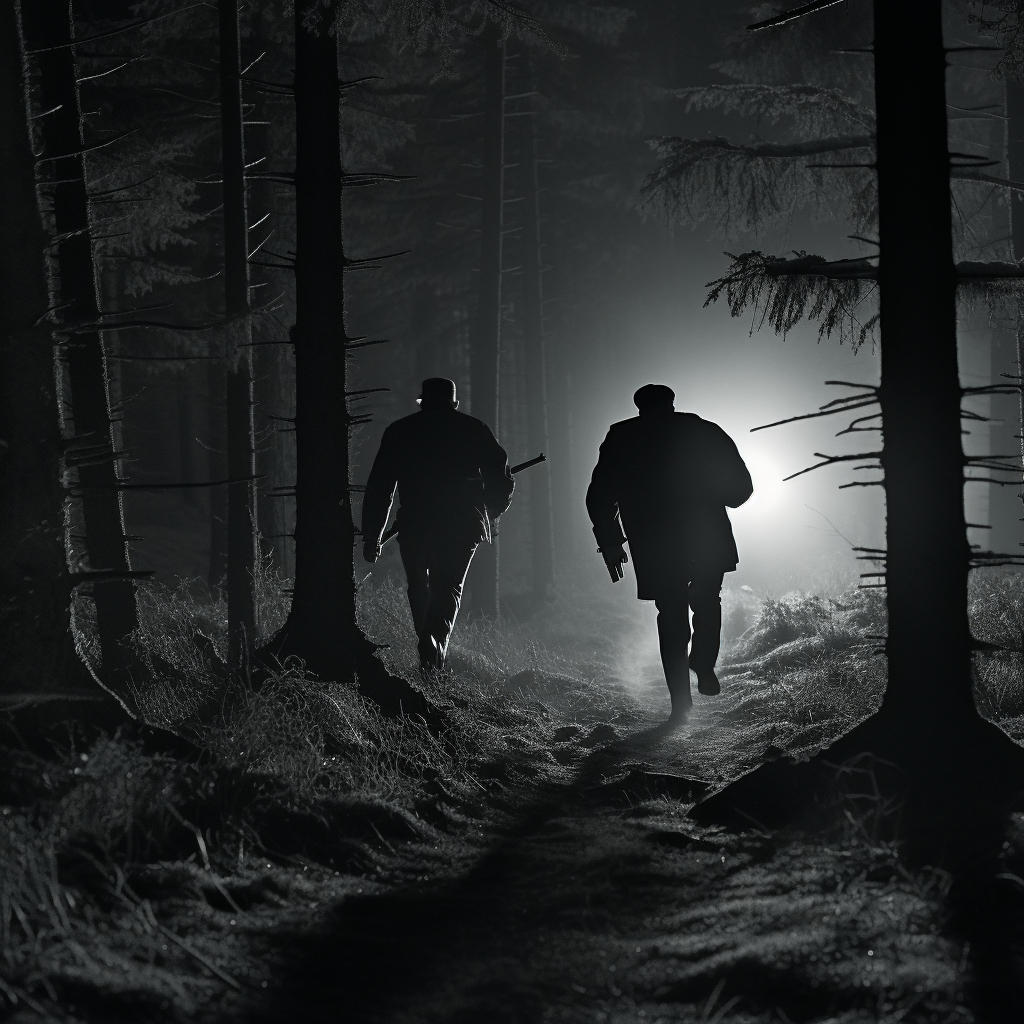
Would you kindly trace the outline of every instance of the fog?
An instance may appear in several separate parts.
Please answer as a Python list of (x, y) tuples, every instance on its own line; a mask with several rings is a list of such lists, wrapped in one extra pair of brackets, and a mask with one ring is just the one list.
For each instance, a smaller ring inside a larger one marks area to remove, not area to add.
[[(674, 238), (652, 240), (669, 251), (668, 267), (640, 293), (618, 295), (620, 343), (607, 346), (602, 357), (581, 365), (573, 414), (577, 426), (574, 473), (580, 501), (579, 529), (590, 535), (581, 497), (609, 423), (636, 415), (632, 392), (647, 382), (665, 383), (676, 392), (676, 410), (693, 412), (722, 426), (735, 441), (754, 479), (754, 497), (730, 514), (740, 554), (739, 570), (727, 577), (726, 587), (749, 586), (758, 593), (779, 596), (793, 589), (835, 593), (867, 568), (854, 560), (853, 546), (881, 547), (885, 528), (881, 487), (839, 489), (843, 483), (879, 478), (877, 472), (852, 471), (849, 466), (827, 467), (785, 482), (784, 478), (818, 462), (813, 453), (839, 454), (876, 449), (878, 433), (835, 437), (851, 417), (835, 416), (755, 430), (759, 426), (810, 412), (850, 391), (823, 383), (833, 379), (874, 385), (878, 379), (878, 356), (869, 343), (856, 352), (832, 339), (818, 341), (816, 325), (800, 325), (784, 340), (767, 328), (752, 332), (750, 318), (732, 318), (724, 301), (704, 309), (708, 281), (725, 272), (724, 244), (698, 230), (676, 230)], [(804, 246), (843, 242), (836, 235), (805, 223), (801, 231)], [(767, 240), (766, 251), (785, 251), (793, 232)]]

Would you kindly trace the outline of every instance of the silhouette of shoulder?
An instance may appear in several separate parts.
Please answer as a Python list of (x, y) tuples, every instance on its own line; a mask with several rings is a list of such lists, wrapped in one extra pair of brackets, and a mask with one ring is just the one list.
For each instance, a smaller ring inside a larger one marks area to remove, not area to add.
[(613, 423), (609, 429), (607, 440), (617, 444), (624, 443), (643, 443), (643, 439), (666, 437), (691, 438), (695, 441), (706, 441), (719, 438), (728, 438), (726, 432), (717, 424), (693, 413), (683, 412), (673, 412), (670, 416), (648, 417), (637, 416)]
[(490, 430), (482, 420), (453, 409), (421, 410), (394, 421), (385, 429), (385, 434), (390, 434), (395, 438), (404, 438), (432, 432), (451, 432), (461, 436), (490, 435)]
[(371, 471), (371, 481), (375, 486), (380, 478), (386, 487), (391, 479), (395, 479), (408, 485), (418, 480), (482, 476), (486, 478), (505, 475), (507, 457), (488, 426), (481, 420), (449, 408), (422, 410), (394, 421), (385, 429), (375, 466), (379, 471), (378, 476)]

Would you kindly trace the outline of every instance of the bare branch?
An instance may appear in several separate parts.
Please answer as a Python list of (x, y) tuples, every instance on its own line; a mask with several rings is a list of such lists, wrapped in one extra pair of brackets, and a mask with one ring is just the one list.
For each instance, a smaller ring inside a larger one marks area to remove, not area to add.
[(74, 39), (68, 43), (27, 51), (30, 56), (42, 53), (71, 48), (114, 36), (188, 11), (200, 7), (208, 6), (205, 2), (192, 4), (179, 10), (132, 22), (106, 32), (90, 36)]
[(811, 2), (777, 16), (747, 26), (747, 32), (754, 32), (784, 24), (813, 13), (835, 6), (845, 0), (813, 0)]
[(36, 165), (79, 156), (101, 149), (118, 142), (142, 129), (140, 128), (134, 128), (110, 137), (100, 142), (77, 150), (50, 156), (44, 156), (37, 159)]
[[(883, 453), (879, 452), (864, 453), (836, 456), (828, 456), (821, 453), (813, 453), (817, 457), (824, 461), (782, 478), (784, 482), (819, 468), (844, 462), (858, 461), (868, 459), (880, 459)], [(859, 467), (863, 468), (878, 468), (876, 467)]]
[(858, 404), (841, 408), (823, 409), (813, 413), (798, 415), (753, 428), (749, 432), (754, 432), (798, 421), (815, 418), (820, 418), (849, 410), (866, 407), (877, 404), (877, 399), (871, 399)]

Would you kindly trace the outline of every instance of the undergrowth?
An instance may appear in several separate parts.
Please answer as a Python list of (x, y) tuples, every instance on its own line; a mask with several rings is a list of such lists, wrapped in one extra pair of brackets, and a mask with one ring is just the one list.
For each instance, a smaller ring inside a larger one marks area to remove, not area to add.
[[(390, 672), (412, 680), (443, 714), (443, 729), (416, 719), (387, 719), (349, 683), (317, 681), (294, 659), (276, 667), (258, 687), (235, 683), (206, 737), (202, 754), (189, 760), (153, 752), (126, 734), (85, 741), (73, 731), (53, 737), (48, 750), (20, 746), (13, 732), (0, 738), (0, 992), (10, 1004), (54, 1000), (82, 975), (101, 970), (81, 936), (103, 945), (108, 966), (148, 948), (149, 990), (186, 1009), (189, 1002), (158, 969), (167, 931), (153, 915), (154, 894), (190, 893), (235, 905), (223, 881), (256, 856), (265, 864), (317, 863), (332, 870), (374, 872), (393, 841), (459, 834), (483, 816), (502, 813), (502, 801), (543, 773), (553, 778), (578, 761), (579, 748), (606, 742), (650, 721), (656, 705), (622, 675), (622, 640), (639, 630), (635, 603), (568, 585), (544, 614), (528, 621), (459, 620), (445, 670), (422, 678), (403, 586), (386, 575), (363, 584), (359, 594), (359, 619)], [(834, 599), (798, 595), (760, 601), (748, 593), (726, 593), (721, 700), (706, 705), (685, 738), (688, 756), (728, 775), (775, 751), (808, 752), (842, 733), (877, 707), (885, 687), (885, 607), (881, 590), (852, 590)], [(187, 718), (211, 692), (211, 650), (223, 657), (227, 629), (223, 601), (200, 601), (187, 583), (174, 590), (142, 587), (137, 651), (152, 667), (154, 680), (138, 697), (149, 721), (166, 726)], [(976, 657), (978, 709), (1018, 739), (1024, 738), (1024, 591), (1021, 576), (1008, 574), (972, 580), (971, 619), (974, 635), (1000, 648)], [(264, 572), (259, 579), (259, 643), (281, 624), (288, 601), (284, 583)], [(89, 632), (89, 601), (80, 598), (75, 609), (85, 651), (96, 651)], [(100, 935), (103, 921), (120, 923)]]

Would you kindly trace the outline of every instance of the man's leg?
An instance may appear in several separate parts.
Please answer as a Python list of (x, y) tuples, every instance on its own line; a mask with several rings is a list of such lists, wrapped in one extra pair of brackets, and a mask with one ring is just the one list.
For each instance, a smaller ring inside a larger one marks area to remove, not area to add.
[(443, 667), (450, 637), (460, 605), (466, 575), (477, 546), (477, 541), (443, 540), (435, 543), (430, 553), (429, 566), (429, 596), (424, 616), (422, 637), (424, 644), (431, 638), (437, 661), (435, 667)]
[[(410, 536), (400, 534), (398, 539), (401, 557), (407, 578), (407, 590), (414, 627), (418, 637), (422, 640), (429, 595), (428, 556), (426, 546), (420, 541)], [(420, 654), (423, 661), (423, 650), (421, 645)]]
[(688, 602), (693, 611), (693, 640), (690, 656), (690, 664), (697, 676), (699, 692), (710, 695), (718, 694), (720, 688), (714, 671), (720, 650), (722, 617), (720, 595), (724, 574), (720, 573), (697, 574), (690, 582), (688, 592)]
[(689, 664), (687, 650), (690, 637), (689, 612), (685, 591), (656, 600), (659, 640), (662, 662), (672, 702), (671, 722), (682, 722), (692, 706), (689, 677)]

